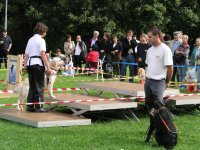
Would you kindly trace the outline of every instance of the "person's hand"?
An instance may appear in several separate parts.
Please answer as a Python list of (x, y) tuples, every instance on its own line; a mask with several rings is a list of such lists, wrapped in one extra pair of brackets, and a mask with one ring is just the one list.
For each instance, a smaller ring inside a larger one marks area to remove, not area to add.
[(52, 73), (54, 72), (50, 69), (47, 69), (47, 71), (46, 71), (48, 75), (54, 74)]
[(113, 54), (115, 54), (115, 51), (110, 52)]
[(92, 51), (92, 48), (89, 48), (89, 51)]
[(100, 53), (104, 53), (104, 50), (100, 50)]
[(170, 88), (170, 83), (168, 82), (166, 82), (166, 89), (169, 88)]
[(138, 58), (138, 62), (142, 62), (142, 58)]

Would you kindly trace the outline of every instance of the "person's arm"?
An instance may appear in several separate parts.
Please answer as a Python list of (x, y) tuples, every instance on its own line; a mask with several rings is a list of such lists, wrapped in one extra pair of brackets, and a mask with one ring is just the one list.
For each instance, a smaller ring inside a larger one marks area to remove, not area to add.
[(51, 74), (52, 72), (52, 71), (49, 64), (46, 56), (45, 51), (41, 51), (41, 53), (40, 51), (41, 57), (47, 69), (47, 74)]
[(8, 48), (7, 51), (9, 52), (12, 46), (12, 43), (10, 43)]
[(171, 66), (167, 66), (167, 69), (166, 82), (168, 88), (170, 86), (169, 83), (171, 80), (173, 73), (173, 65), (169, 65)]
[(24, 61), (24, 68), (26, 68), (28, 59), (28, 54), (25, 54)]

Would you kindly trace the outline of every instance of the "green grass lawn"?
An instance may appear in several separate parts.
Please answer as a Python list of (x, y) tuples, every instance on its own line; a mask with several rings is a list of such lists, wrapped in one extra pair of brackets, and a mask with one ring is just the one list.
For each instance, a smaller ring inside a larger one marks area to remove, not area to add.
[[(150, 143), (144, 143), (144, 138), (149, 122), (148, 115), (144, 112), (135, 111), (141, 122), (132, 121), (124, 119), (116, 118), (110, 119), (106, 121), (104, 120), (93, 120), (92, 125), (86, 126), (62, 127), (47, 128), (43, 128), (39, 129), (8, 121), (0, 120), (0, 131), (1, 135), (0, 142), (0, 149), (3, 150), (123, 150), (162, 150), (163, 148), (152, 147), (156, 142), (152, 139)], [(190, 111), (185, 111), (181, 112), (176, 110), (174, 113), (176, 116), (175, 121), (179, 129), (179, 139), (178, 144), (175, 149), (178, 150), (198, 150), (200, 146), (199, 140), (200, 138), (200, 130), (199, 126), (200, 122), (200, 117), (199, 119), (200, 112), (196, 110)], [(74, 78), (69, 77), (58, 77), (56, 81), (55, 87), (77, 87), (77, 80), (88, 80), (95, 79), (95, 76), (83, 76)], [(16, 98), (0, 98), (1, 103), (16, 103)], [(0, 72), (0, 80), (4, 80), (6, 75), (5, 74), (5, 70), (1, 69)], [(111, 93), (106, 93), (102, 96), (109, 97), (115, 96)], [(3, 83), (0, 83), (0, 89), (4, 89), (7, 85)], [(90, 92), (94, 95), (94, 90)], [(81, 93), (82, 91), (77, 92)]]

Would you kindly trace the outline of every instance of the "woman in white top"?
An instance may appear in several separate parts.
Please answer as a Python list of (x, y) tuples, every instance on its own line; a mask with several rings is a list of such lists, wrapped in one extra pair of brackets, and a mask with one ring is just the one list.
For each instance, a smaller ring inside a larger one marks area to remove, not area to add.
[(69, 58), (71, 54), (73, 56), (74, 55), (75, 45), (74, 41), (71, 41), (71, 35), (67, 35), (67, 40), (64, 44), (64, 49), (66, 58)]
[[(43, 23), (37, 23), (37, 24), (34, 29), (34, 36), (30, 38), (26, 47), (25, 54), (24, 63), (24, 67), (27, 68), (28, 75), (29, 79), (29, 91), (27, 101), (28, 103), (39, 102), (43, 102), (44, 80), (45, 66), (47, 74), (51, 74), (52, 72), (51, 68), (50, 67), (45, 53), (46, 51), (46, 44), (44, 39), (43, 38), (48, 30), (48, 27)], [(42, 108), (42, 105), (28, 105), (26, 109), (26, 111), (35, 112), (48, 112)]]

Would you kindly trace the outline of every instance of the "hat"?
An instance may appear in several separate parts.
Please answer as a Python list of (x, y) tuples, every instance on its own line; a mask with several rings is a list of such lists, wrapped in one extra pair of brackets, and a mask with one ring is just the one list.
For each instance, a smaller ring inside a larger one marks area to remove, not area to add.
[(177, 31), (173, 32), (173, 36), (174, 35), (180, 34), (180, 31)]

